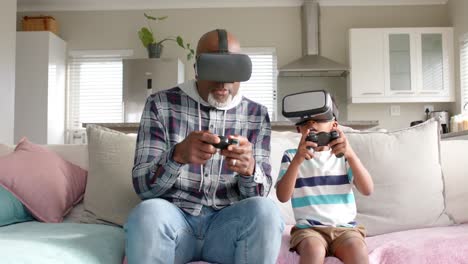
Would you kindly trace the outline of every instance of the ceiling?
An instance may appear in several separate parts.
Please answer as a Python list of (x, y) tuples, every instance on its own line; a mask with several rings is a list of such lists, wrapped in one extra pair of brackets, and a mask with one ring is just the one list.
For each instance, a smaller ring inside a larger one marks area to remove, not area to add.
[[(304, 0), (17, 0), (18, 11), (63, 11), (86, 10), (130, 10), (153, 9), (193, 8), (212, 8), (235, 7), (272, 7), (301, 6)], [(353, 6), (376, 5), (427, 5), (446, 4), (448, 0), (315, 0), (322, 6)]]

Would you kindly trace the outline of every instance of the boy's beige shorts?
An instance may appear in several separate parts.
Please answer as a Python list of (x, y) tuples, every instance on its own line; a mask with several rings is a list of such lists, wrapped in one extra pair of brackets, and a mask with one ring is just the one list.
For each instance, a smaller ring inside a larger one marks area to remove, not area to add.
[(334, 255), (335, 251), (342, 243), (351, 238), (357, 238), (361, 240), (365, 243), (366, 230), (363, 226), (351, 227), (330, 227), (327, 226), (323, 227), (313, 227), (302, 229), (293, 227), (291, 231), (290, 250), (295, 251), (297, 246), (303, 239), (311, 237), (316, 238), (320, 240), (323, 244), (327, 252), (327, 255)]

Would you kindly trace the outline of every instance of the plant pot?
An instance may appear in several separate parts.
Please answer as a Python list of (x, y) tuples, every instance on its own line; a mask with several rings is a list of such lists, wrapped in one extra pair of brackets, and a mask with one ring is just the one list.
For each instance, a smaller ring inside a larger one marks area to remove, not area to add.
[(152, 43), (147, 46), (148, 54), (149, 58), (160, 58), (162, 53), (163, 47), (163, 45), (158, 43)]

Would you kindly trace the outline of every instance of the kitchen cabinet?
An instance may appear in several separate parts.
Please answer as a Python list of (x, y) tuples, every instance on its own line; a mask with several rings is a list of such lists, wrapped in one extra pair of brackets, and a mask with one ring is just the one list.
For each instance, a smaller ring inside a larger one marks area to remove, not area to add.
[(25, 136), (34, 143), (41, 144), (64, 144), (65, 130), (65, 88), (66, 66), (66, 42), (53, 33), (46, 31), (35, 31), (31, 32), (16, 32), (16, 73), (15, 96), (15, 122), (14, 137), (15, 143)]
[(351, 103), (378, 103), (407, 102), (455, 102), (454, 83), (453, 42), (453, 28), (372, 28), (370, 29), (351, 29), (349, 34), (350, 74), (348, 89), (348, 98)]

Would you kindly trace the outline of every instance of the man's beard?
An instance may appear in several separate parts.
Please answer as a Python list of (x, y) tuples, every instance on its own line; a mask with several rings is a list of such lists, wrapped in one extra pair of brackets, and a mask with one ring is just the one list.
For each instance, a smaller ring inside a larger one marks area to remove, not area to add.
[(210, 93), (209, 92), (208, 99), (208, 103), (212, 106), (218, 108), (223, 108), (229, 106), (232, 101), (233, 97), (232, 94), (228, 94), (228, 95), (227, 99), (223, 102), (221, 102), (215, 99), (215, 97)]

